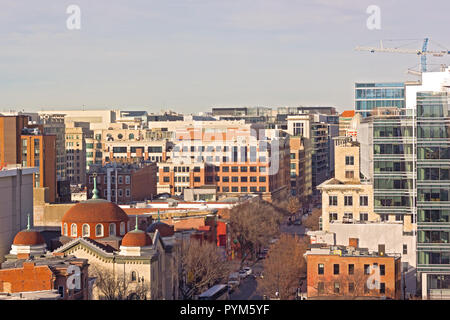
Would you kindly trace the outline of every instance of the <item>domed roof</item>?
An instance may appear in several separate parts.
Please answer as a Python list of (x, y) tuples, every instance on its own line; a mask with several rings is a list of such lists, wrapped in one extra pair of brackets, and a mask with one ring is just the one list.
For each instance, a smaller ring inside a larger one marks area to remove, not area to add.
[(112, 202), (102, 199), (91, 199), (86, 201), (80, 202), (76, 204), (67, 211), (64, 215), (62, 219), (63, 222), (78, 222), (82, 223), (97, 222), (113, 222), (122, 221), (126, 222), (129, 220), (127, 215), (119, 206)]
[(134, 230), (129, 232), (123, 237), (121, 246), (134, 247), (143, 247), (152, 245), (152, 240), (150, 236), (145, 232), (141, 230)]
[(40, 232), (31, 230), (21, 230), (15, 237), (13, 243), (15, 245), (28, 245), (26, 246), (40, 245), (45, 244), (45, 240)]
[(146, 232), (151, 233), (155, 232), (157, 229), (162, 237), (166, 237), (173, 236), (174, 234), (174, 227), (159, 221), (157, 221), (153, 223), (147, 228)]

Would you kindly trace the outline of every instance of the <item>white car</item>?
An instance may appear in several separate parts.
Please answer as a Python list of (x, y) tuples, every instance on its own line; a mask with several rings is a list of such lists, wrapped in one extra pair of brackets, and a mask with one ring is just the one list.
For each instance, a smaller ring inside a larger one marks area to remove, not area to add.
[(249, 267), (244, 267), (243, 270), (244, 271), (246, 272), (247, 276), (252, 274), (252, 269)]

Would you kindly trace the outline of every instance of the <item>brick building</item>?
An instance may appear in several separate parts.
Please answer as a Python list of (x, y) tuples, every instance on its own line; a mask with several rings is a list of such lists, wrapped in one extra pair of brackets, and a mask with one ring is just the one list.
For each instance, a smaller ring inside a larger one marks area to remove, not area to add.
[(56, 202), (57, 196), (56, 156), (56, 135), (43, 135), (43, 127), (40, 125), (33, 125), (23, 128), (20, 137), (20, 162), (23, 167), (35, 167), (39, 168), (39, 172), (34, 175), (33, 182), (35, 188), (48, 188), (48, 202)]
[(91, 165), (89, 172), (87, 174), (88, 198), (92, 197), (93, 184), (94, 174), (96, 174), (97, 186), (101, 198), (121, 204), (152, 199), (157, 193), (157, 168), (156, 163), (150, 162), (143, 162), (132, 164), (123, 163), (121, 164), (117, 163), (109, 164), (103, 166), (99, 165)]
[[(308, 299), (321, 298), (329, 299), (338, 298), (344, 298), (348, 299), (357, 298), (377, 298), (400, 299), (402, 290), (401, 285), (401, 259), (400, 255), (387, 255), (384, 251), (383, 246), (380, 246), (378, 252), (368, 252), (368, 250), (363, 248), (359, 248), (357, 239), (349, 239), (349, 246), (345, 246), (311, 245), (310, 250), (305, 253), (307, 265), (307, 293)], [(376, 279), (378, 283), (371, 281)]]

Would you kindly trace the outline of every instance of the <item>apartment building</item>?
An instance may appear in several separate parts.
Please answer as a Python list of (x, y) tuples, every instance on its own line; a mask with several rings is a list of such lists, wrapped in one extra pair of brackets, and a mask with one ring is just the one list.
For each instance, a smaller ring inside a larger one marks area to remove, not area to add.
[(99, 197), (120, 204), (124, 204), (132, 202), (148, 200), (152, 199), (157, 193), (157, 168), (156, 163), (150, 162), (141, 162), (143, 163), (123, 164), (117, 163), (102, 165), (91, 165), (87, 175), (88, 198), (91, 198), (94, 187), (94, 180), (96, 176), (97, 188), (99, 192)]
[(49, 202), (56, 202), (57, 196), (56, 158), (56, 136), (43, 134), (42, 125), (32, 126), (30, 125), (22, 130), (20, 138), (21, 154), (20, 160), (23, 167), (35, 167), (39, 169), (39, 172), (35, 173), (33, 177), (33, 182), (34, 188), (48, 188), (47, 194)]
[(379, 216), (374, 213), (373, 188), (372, 184), (368, 181), (361, 180), (359, 175), (360, 169), (360, 148), (358, 143), (347, 137), (335, 139), (335, 177), (330, 179), (318, 186), (318, 188), (322, 193), (322, 230), (328, 231), (331, 223), (338, 222), (343, 222), (352, 223), (355, 221), (379, 221)]
[(71, 185), (75, 185), (82, 186), (86, 185), (86, 170), (87, 166), (86, 161), (86, 137), (89, 133), (89, 128), (85, 126), (76, 126), (76, 124), (72, 122), (68, 122), (65, 132), (66, 166), (66, 175), (69, 180)]
[(312, 151), (311, 149), (310, 140), (299, 136), (292, 136), (290, 139), (290, 181), (291, 195), (296, 196), (303, 202), (306, 203), (312, 194), (312, 159), (311, 155)]
[(307, 293), (308, 299), (401, 299), (401, 277), (400, 256), (385, 253), (383, 245), (379, 247), (378, 251), (370, 252), (365, 248), (359, 248), (357, 239), (349, 239), (348, 246), (311, 245), (311, 248), (305, 254), (307, 265)]
[[(289, 138), (284, 136), (277, 130), (273, 131), (262, 129), (251, 124), (241, 123), (241, 126), (235, 126), (236, 122), (231, 122), (228, 127), (223, 128), (207, 127), (189, 127), (177, 130), (173, 150), (169, 153), (173, 163), (196, 164), (204, 163), (205, 173), (205, 184), (215, 184), (219, 196), (233, 195), (237, 196), (242, 194), (255, 193), (260, 194), (264, 199), (271, 200), (289, 187)], [(161, 176), (159, 181), (161, 185)]]

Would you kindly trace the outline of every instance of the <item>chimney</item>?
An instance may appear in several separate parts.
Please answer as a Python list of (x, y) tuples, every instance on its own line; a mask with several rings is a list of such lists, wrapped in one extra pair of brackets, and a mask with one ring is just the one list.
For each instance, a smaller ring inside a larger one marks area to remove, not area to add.
[(27, 262), (23, 262), (23, 269), (33, 269), (35, 265), (35, 263), (30, 261), (25, 261)]
[(358, 238), (349, 238), (349, 245), (350, 247), (354, 247), (355, 249), (358, 248)]
[(378, 247), (378, 254), (381, 256), (385, 256), (385, 244), (379, 244)]

